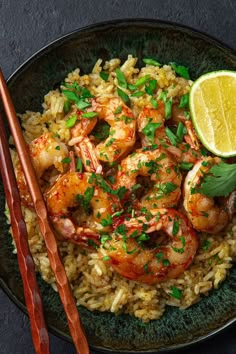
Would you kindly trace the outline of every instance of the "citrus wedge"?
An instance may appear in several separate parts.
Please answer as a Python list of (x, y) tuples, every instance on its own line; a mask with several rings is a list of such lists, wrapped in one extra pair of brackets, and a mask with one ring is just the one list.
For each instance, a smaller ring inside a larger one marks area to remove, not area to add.
[(195, 81), (191, 88), (189, 100), (191, 116), (197, 133), (202, 143), (206, 148), (217, 156), (225, 157), (236, 156), (236, 72), (225, 70), (220, 71), (215, 71), (203, 75)]

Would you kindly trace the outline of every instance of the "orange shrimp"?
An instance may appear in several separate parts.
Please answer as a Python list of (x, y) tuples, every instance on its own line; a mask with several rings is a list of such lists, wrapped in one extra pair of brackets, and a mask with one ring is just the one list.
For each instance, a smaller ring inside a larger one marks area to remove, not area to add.
[(99, 249), (99, 253), (107, 258), (107, 262), (112, 266), (115, 271), (125, 278), (147, 284), (154, 284), (169, 279), (177, 278), (191, 264), (198, 247), (198, 241), (195, 233), (185, 217), (180, 213), (173, 209), (152, 209), (147, 215), (120, 221), (113, 233)]
[(128, 189), (128, 193), (130, 196), (135, 188), (136, 190), (138, 176), (149, 176), (151, 185), (141, 198), (139, 204), (139, 208), (144, 207), (148, 209), (174, 207), (176, 206), (181, 195), (181, 184), (182, 178), (177, 165), (168, 152), (162, 148), (151, 150), (147, 148), (144, 152), (143, 149), (135, 150), (137, 151), (126, 158), (122, 160), (117, 176), (116, 181), (115, 188), (122, 186)]
[(59, 239), (73, 242), (81, 246), (87, 247), (90, 245), (89, 240), (99, 244), (100, 232), (110, 232), (112, 229), (112, 222), (111, 217), (113, 213), (120, 209), (119, 201), (116, 196), (104, 191), (97, 181), (95, 174), (87, 173), (81, 173), (70, 171), (60, 176), (49, 190), (45, 193), (45, 198), (49, 216), (57, 233)]
[(229, 211), (227, 209), (226, 205), (217, 205), (214, 199), (200, 193), (197, 189), (200, 185), (203, 177), (207, 174), (212, 166), (221, 160), (218, 158), (207, 157), (198, 161), (194, 166), (193, 169), (189, 171), (185, 179), (184, 186), (184, 207), (187, 213), (187, 215), (193, 226), (196, 230), (209, 233), (214, 234), (218, 233), (226, 227), (230, 219)]

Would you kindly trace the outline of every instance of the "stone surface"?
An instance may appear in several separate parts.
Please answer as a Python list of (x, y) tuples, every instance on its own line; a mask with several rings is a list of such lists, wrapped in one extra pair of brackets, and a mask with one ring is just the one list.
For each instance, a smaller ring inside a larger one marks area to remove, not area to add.
[[(121, 18), (156, 18), (173, 21), (199, 29), (215, 37), (236, 49), (236, 0), (221, 1), (217, 0), (180, 0), (175, 2), (170, 0), (101, 0), (97, 1), (91, 0), (73, 0), (67, 1), (59, 0), (55, 1), (51, 0), (0, 0), (0, 65), (7, 78), (24, 60), (52, 40), (75, 29), (97, 22)], [(34, 352), (30, 333), (28, 317), (23, 314), (7, 297), (0, 288), (0, 354), (33, 354)], [(236, 346), (235, 324), (221, 333), (205, 341), (190, 348), (180, 350), (175, 353), (208, 354), (234, 354)], [(72, 345), (50, 334), (51, 344), (51, 353), (64, 354), (71, 354), (76, 353)]]

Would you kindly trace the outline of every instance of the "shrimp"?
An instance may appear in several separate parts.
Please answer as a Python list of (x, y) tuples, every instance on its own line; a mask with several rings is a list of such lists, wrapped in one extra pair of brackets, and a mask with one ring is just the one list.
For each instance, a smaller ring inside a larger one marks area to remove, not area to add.
[(209, 171), (212, 166), (221, 160), (217, 158), (208, 157), (200, 160), (194, 165), (193, 169), (189, 171), (186, 177), (184, 184), (184, 207), (187, 213), (187, 215), (193, 226), (197, 231), (208, 232), (206, 233), (214, 234), (218, 233), (226, 227), (229, 221), (229, 214), (225, 206), (226, 205), (217, 205), (214, 199), (202, 194), (197, 191), (197, 189), (200, 185), (203, 178)]
[(137, 182), (137, 176), (149, 176), (152, 185), (140, 201), (140, 207), (144, 207), (148, 209), (157, 208), (167, 208), (176, 206), (181, 195), (181, 189), (180, 189), (182, 178), (177, 165), (168, 152), (162, 148), (151, 150), (145, 148), (146, 152), (142, 149), (136, 150), (136, 152), (130, 155), (125, 159), (122, 160), (120, 169), (117, 175), (115, 188), (122, 186), (127, 187), (129, 196), (138, 185)]
[(90, 244), (88, 240), (92, 240), (95, 244), (99, 244), (100, 233), (106, 232), (110, 232), (112, 228), (112, 221), (111, 216), (120, 206), (119, 201), (116, 196), (105, 191), (98, 181), (97, 176), (87, 172), (81, 173), (70, 171), (60, 176), (49, 190), (44, 194), (49, 216), (58, 235), (58, 239), (70, 241), (86, 248)]
[[(59, 172), (63, 172), (64, 168), (62, 161), (64, 158), (68, 156), (68, 150), (65, 144), (56, 138), (53, 133), (47, 132), (35, 139), (28, 145), (29, 152), (36, 176), (39, 181), (45, 171), (53, 165)], [(22, 202), (27, 206), (33, 207), (32, 202), (22, 168), (19, 159), (16, 163), (16, 169), (15, 169), (17, 181), (18, 186)]]
[[(88, 156), (92, 162), (86, 169), (93, 172), (97, 171), (101, 172), (101, 168), (98, 160), (105, 162), (113, 162), (124, 156), (135, 143), (135, 139), (136, 121), (130, 108), (125, 105), (119, 97), (115, 97), (111, 98), (98, 98), (91, 101), (92, 107), (86, 112), (92, 111), (98, 114), (93, 119), (83, 118), (82, 120), (83, 112), (79, 112), (79, 121), (73, 129), (71, 130), (72, 138), (69, 143), (72, 147), (75, 143), (77, 147), (77, 153), (81, 155), (85, 167)], [(109, 137), (100, 143), (95, 147), (88, 139), (88, 135), (93, 129), (98, 120), (105, 120), (110, 126)], [(89, 122), (85, 124), (84, 119), (88, 120)]]
[[(77, 115), (77, 120), (75, 126), (71, 128), (71, 133), (72, 139), (68, 142), (69, 146), (74, 146), (75, 154), (82, 159), (84, 166), (85, 170), (88, 172), (102, 173), (102, 167), (96, 155), (95, 147), (91, 140), (90, 140), (88, 136), (94, 128), (97, 122), (97, 117), (95, 116), (91, 119), (83, 117), (83, 112), (79, 110), (75, 111), (77, 112), (73, 112)], [(95, 108), (94, 105), (94, 99), (91, 102), (92, 107), (87, 110), (87, 112), (93, 112)]]
[[(193, 137), (193, 130), (190, 126), (191, 122), (186, 120), (184, 116), (185, 122), (184, 124), (188, 126), (187, 134), (184, 135), (186, 142), (179, 143), (175, 145), (171, 144), (166, 134), (165, 125), (164, 127), (165, 119), (165, 111), (164, 104), (161, 100), (158, 103), (158, 108), (156, 109), (148, 107), (144, 107), (139, 115), (137, 120), (138, 130), (140, 134), (143, 147), (144, 146), (148, 146), (152, 144), (162, 145), (176, 160), (179, 163), (184, 162), (191, 163), (195, 163), (201, 156), (199, 150), (199, 145), (193, 145), (192, 141)], [(173, 105), (173, 121), (174, 123), (182, 121), (182, 115), (179, 119), (179, 112)], [(151, 136), (145, 135), (144, 130), (151, 122), (150, 129), (150, 134), (152, 128), (153, 130)], [(191, 134), (191, 137), (188, 135)]]
[(119, 222), (116, 228), (108, 241), (101, 247), (99, 251), (102, 256), (107, 255), (107, 261), (117, 273), (126, 278), (143, 283), (150, 284), (154, 284), (169, 279), (177, 278), (191, 264), (198, 247), (198, 240), (193, 229), (189, 224), (187, 219), (180, 213), (173, 209), (153, 209), (146, 215)]

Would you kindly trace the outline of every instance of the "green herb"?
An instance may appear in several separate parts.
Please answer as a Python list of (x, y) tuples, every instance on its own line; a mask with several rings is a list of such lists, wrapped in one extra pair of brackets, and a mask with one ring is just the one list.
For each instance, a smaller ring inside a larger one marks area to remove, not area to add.
[(189, 71), (187, 67), (180, 65), (176, 64), (175, 62), (171, 62), (170, 64), (173, 70), (180, 76), (188, 80), (190, 79)]
[(174, 133), (167, 127), (165, 129), (166, 134), (172, 145), (176, 147), (178, 142), (178, 139)]
[(136, 86), (132, 84), (128, 84), (128, 89), (131, 91), (136, 91), (137, 89), (137, 87)]
[(78, 117), (76, 116), (78, 115), (73, 115), (67, 120), (66, 121), (66, 128), (72, 128), (76, 123)]
[(143, 91), (137, 91), (133, 93), (132, 92), (131, 97), (140, 97), (144, 95), (146, 93)]
[(103, 71), (100, 72), (100, 77), (105, 81), (107, 81), (109, 77), (109, 73), (107, 73)]
[(155, 133), (157, 129), (161, 126), (161, 123), (155, 123), (149, 122), (144, 128), (142, 131), (143, 134), (147, 136), (149, 142), (152, 143), (154, 142), (155, 137)]
[(146, 263), (143, 267), (146, 274), (149, 274), (148, 263)]
[(112, 219), (114, 217), (118, 217), (122, 215), (124, 212), (124, 210), (120, 210), (122, 211), (118, 211), (113, 214), (112, 215)]
[(189, 106), (189, 93), (186, 94), (181, 97), (180, 103), (178, 107), (181, 108), (188, 108)]
[(174, 219), (172, 233), (173, 236), (176, 236), (179, 230), (180, 224), (180, 222), (178, 220)]
[(119, 187), (115, 192), (114, 190), (112, 194), (117, 194), (119, 199), (122, 200), (127, 190), (125, 186), (123, 186)]
[(67, 90), (62, 90), (62, 92), (69, 101), (72, 101), (77, 102), (79, 99), (78, 95), (73, 91)]
[(157, 87), (157, 80), (153, 79), (154, 80), (151, 80), (147, 83), (149, 84), (145, 86), (145, 89), (146, 93), (152, 96)]
[(55, 147), (56, 150), (60, 150), (60, 146), (59, 145)]
[(113, 184), (117, 181), (116, 180), (114, 176), (107, 176), (108, 181)]
[(161, 64), (157, 61), (151, 58), (144, 58), (143, 61), (145, 64), (155, 66), (161, 66)]
[(177, 129), (176, 136), (178, 140), (178, 143), (182, 143), (185, 132), (185, 128), (182, 122), (179, 122)]
[(122, 106), (118, 106), (114, 112), (115, 116), (116, 115), (122, 112)]
[(91, 239), (88, 239), (87, 242), (88, 246), (95, 248), (93, 249), (98, 249), (98, 245)]
[(141, 240), (141, 242), (150, 240), (150, 236), (145, 233), (143, 233), (136, 239), (140, 242)]
[(205, 239), (203, 243), (202, 248), (204, 251), (208, 250), (211, 244), (211, 241), (210, 241), (206, 239)]
[(81, 92), (81, 97), (82, 99), (89, 98), (93, 98), (94, 97), (87, 88), (80, 88), (82, 89)]
[(94, 195), (94, 190), (95, 190), (94, 186), (90, 186), (92, 187), (88, 187), (85, 191), (84, 196), (84, 201), (87, 205), (88, 204)]
[(155, 109), (159, 108), (158, 107), (158, 102), (152, 97), (151, 96), (150, 102)]
[(107, 261), (111, 259), (110, 258), (109, 256), (104, 256), (103, 259), (103, 261)]
[(105, 122), (101, 122), (96, 126), (92, 132), (92, 134), (96, 139), (101, 140), (105, 140), (109, 135), (110, 128), (109, 124)]
[(63, 161), (60, 161), (64, 164), (67, 164), (71, 162), (71, 159), (68, 157), (65, 158), (61, 160)]
[(57, 133), (55, 133), (51, 136), (54, 138), (60, 138), (60, 135)]
[(83, 113), (82, 116), (84, 118), (89, 118), (90, 119), (98, 116), (98, 113), (96, 112), (85, 112), (87, 113)]
[(146, 75), (138, 79), (135, 83), (136, 88), (142, 86), (148, 81), (150, 80), (150, 75)]
[(101, 222), (100, 222), (103, 227), (109, 226), (112, 225), (112, 218), (110, 214), (108, 214), (107, 217), (107, 219), (102, 219)]
[(169, 260), (167, 259), (162, 259), (162, 264), (167, 267), (168, 266), (171, 264)]
[(76, 106), (81, 110), (83, 110), (91, 106), (92, 105), (88, 102), (81, 99), (80, 99), (76, 102)]
[(116, 74), (118, 82), (118, 85), (123, 88), (125, 89), (127, 88), (127, 84), (126, 79), (123, 72), (118, 68), (116, 68)]
[(122, 90), (118, 87), (117, 88), (118, 96), (120, 97), (125, 104), (129, 104), (130, 100), (128, 95)]
[(78, 158), (77, 161), (76, 167), (76, 171), (80, 172), (81, 173), (82, 173), (83, 167), (82, 159), (80, 158)]
[(112, 138), (105, 144), (105, 147), (108, 147), (112, 145), (115, 140), (116, 139)]
[(90, 166), (91, 162), (90, 160), (86, 160), (86, 166)]
[(179, 236), (180, 240), (181, 240), (182, 246), (181, 248), (177, 248), (172, 246), (172, 249), (176, 252), (182, 254), (184, 253), (184, 250), (186, 243), (185, 237), (181, 236)]
[(213, 166), (209, 171), (209, 175), (205, 176), (201, 185), (198, 191), (201, 193), (210, 197), (227, 196), (235, 189), (236, 185), (236, 164), (228, 164), (221, 162), (218, 164)]
[(134, 191), (142, 187), (140, 184), (136, 184), (132, 186), (131, 190)]
[(173, 99), (172, 97), (168, 99), (167, 100), (167, 95), (168, 91), (164, 91), (160, 94), (159, 99), (160, 99), (164, 102), (165, 110), (165, 119), (169, 119), (171, 118), (172, 110)]
[(200, 164), (202, 164), (202, 166), (207, 167), (209, 165), (208, 161), (204, 161)]
[(70, 100), (66, 100), (64, 103), (64, 112), (67, 113), (69, 112), (71, 105), (69, 101)]
[(184, 170), (189, 170), (193, 167), (193, 163), (183, 162), (180, 163), (180, 168)]
[(171, 291), (169, 294), (171, 294), (169, 295), (179, 300), (181, 300), (182, 294), (183, 292), (184, 291), (177, 288), (176, 287), (171, 285), (170, 287)]
[(112, 239), (113, 238), (109, 235), (103, 235), (100, 237), (100, 241), (103, 246), (107, 241), (108, 241)]

